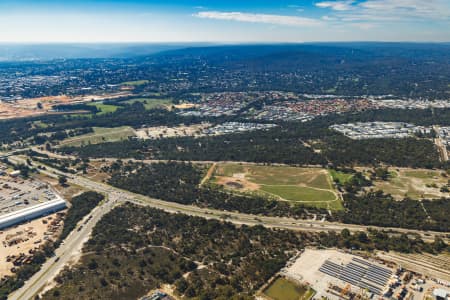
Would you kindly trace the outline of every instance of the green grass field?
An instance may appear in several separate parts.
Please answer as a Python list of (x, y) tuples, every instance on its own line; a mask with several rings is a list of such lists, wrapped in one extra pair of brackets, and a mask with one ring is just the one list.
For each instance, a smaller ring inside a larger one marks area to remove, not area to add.
[(405, 171), (404, 174), (405, 176), (410, 177), (422, 179), (432, 179), (435, 177), (440, 177), (440, 175), (439, 173), (435, 171), (421, 170), (412, 170), (410, 171)]
[(323, 190), (318, 190), (313, 188), (307, 187), (286, 186), (280, 185), (261, 185), (261, 190), (282, 198), (288, 200), (295, 202), (298, 201), (302, 202), (305, 201), (313, 202), (318, 201), (332, 201), (336, 199), (334, 192)]
[(284, 278), (277, 278), (263, 293), (270, 298), (274, 300), (308, 300), (314, 295), (314, 291), (308, 288), (309, 287), (300, 286)]
[(101, 111), (96, 114), (99, 115), (115, 112), (119, 107), (119, 106), (114, 105), (104, 104), (100, 102), (94, 102), (87, 104), (91, 106), (95, 106)]
[(89, 144), (96, 144), (105, 142), (109, 142), (118, 141), (126, 139), (131, 136), (135, 136), (134, 131), (131, 127), (124, 126), (122, 127), (110, 128), (106, 128), (94, 127), (94, 132), (88, 134), (72, 137), (61, 141), (60, 145), (65, 146), (77, 146)]
[(354, 175), (350, 174), (330, 169), (329, 172), (333, 180), (336, 180), (342, 185), (349, 181), (353, 176)]
[(48, 124), (45, 123), (41, 121), (34, 121), (33, 124), (34, 127), (37, 128), (48, 128)]
[(164, 99), (144, 98), (135, 98), (137, 99), (132, 99), (125, 101), (124, 101), (120, 103), (132, 104), (137, 102), (141, 102), (143, 103), (146, 110), (148, 110), (158, 108), (167, 108), (171, 106), (173, 102), (169, 99)]
[(233, 164), (220, 164), (216, 169), (211, 182), (222, 185), (226, 187), (242, 193), (248, 193), (263, 196), (274, 199), (315, 207), (335, 210), (339, 210), (343, 209), (342, 202), (339, 197), (332, 184), (330, 175), (325, 169), (315, 168), (304, 168), (284, 166), (265, 166)]

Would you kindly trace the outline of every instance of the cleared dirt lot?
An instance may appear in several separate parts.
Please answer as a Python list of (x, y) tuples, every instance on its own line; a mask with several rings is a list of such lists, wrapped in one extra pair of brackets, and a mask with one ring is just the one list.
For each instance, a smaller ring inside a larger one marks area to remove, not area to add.
[[(382, 190), (386, 193), (391, 194), (395, 199), (400, 200), (404, 199), (406, 197), (419, 200), (424, 198), (431, 199), (435, 199), (443, 197), (449, 197), (450, 195), (448, 192), (442, 192), (441, 188), (448, 185), (450, 177), (443, 175), (444, 171), (419, 169), (401, 168), (389, 168), (391, 176), (387, 181), (379, 180), (374, 181), (374, 186), (367, 189)], [(361, 171), (366, 171), (363, 167)]]
[[(94, 100), (99, 101), (107, 99), (112, 99), (120, 97), (124, 97), (131, 94), (128, 92), (120, 92), (118, 93), (113, 93), (101, 95), (90, 95), (73, 97), (69, 97), (65, 95), (57, 96), (51, 96), (45, 97), (24, 99), (15, 101), (7, 102), (0, 101), (0, 119), (5, 119), (27, 117), (53, 113), (51, 110), (55, 105), (66, 104), (72, 104), (86, 102)], [(38, 109), (38, 103), (42, 104), (42, 109)]]
[(32, 251), (38, 248), (49, 239), (54, 239), (59, 233), (59, 229), (62, 223), (60, 220), (56, 226), (56, 220), (59, 220), (60, 213), (56, 213), (1, 231), (0, 236), (0, 279), (7, 275), (12, 275), (11, 270), (14, 266), (12, 257), (17, 257), (21, 254), (30, 255), (30, 250)]

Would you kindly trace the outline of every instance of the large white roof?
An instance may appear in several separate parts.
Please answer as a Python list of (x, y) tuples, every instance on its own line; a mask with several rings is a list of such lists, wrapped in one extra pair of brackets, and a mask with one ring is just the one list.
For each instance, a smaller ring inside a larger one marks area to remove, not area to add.
[(61, 206), (62, 205), (66, 206), (66, 202), (61, 197), (57, 196), (57, 199), (56, 199), (42, 203), (16, 211), (0, 216), (0, 227), (1, 229), (2, 225), (10, 222), (16, 219), (23, 218), (31, 214), (38, 212), (40, 212)]

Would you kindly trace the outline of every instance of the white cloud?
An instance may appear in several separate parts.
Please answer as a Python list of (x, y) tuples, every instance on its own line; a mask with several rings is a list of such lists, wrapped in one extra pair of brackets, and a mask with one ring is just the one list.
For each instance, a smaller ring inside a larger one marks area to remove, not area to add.
[(344, 21), (355, 21), (362, 22), (367, 21), (378, 22), (393, 21), (391, 22), (400, 21), (431, 20), (450, 20), (450, 0), (366, 0), (359, 2), (347, 0), (340, 0), (338, 1), (328, 1), (316, 3), (316, 7), (329, 8), (338, 12), (334, 15)]
[(329, 8), (333, 10), (340, 11), (346, 11), (351, 10), (355, 7), (352, 5), (356, 2), (352, 0), (346, 0), (344, 1), (329, 1), (319, 2), (315, 4), (317, 7), (324, 8)]
[(205, 11), (194, 14), (195, 17), (208, 19), (225, 20), (242, 22), (255, 23), (261, 23), (277, 25), (296, 26), (318, 26), (322, 24), (322, 21), (318, 20), (318, 19), (284, 15), (266, 14), (261, 14), (238, 12), (231, 12), (209, 11)]
[(392, 15), (397, 14), (400, 18), (411, 17), (425, 18), (434, 19), (450, 19), (450, 1), (446, 0), (368, 0), (359, 4), (364, 12), (374, 14), (387, 14)]

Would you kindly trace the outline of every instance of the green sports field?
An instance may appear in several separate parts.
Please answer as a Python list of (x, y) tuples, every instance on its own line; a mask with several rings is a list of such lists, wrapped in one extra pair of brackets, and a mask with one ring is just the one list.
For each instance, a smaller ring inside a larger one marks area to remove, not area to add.
[(315, 207), (336, 210), (342, 209), (342, 202), (337, 192), (333, 187), (331, 177), (327, 170), (319, 168), (306, 168), (283, 166), (269, 166), (242, 164), (219, 164), (216, 169), (212, 178), (212, 182), (216, 184), (222, 185), (226, 188), (245, 193), (251, 193), (265, 196), (269, 198)]
[(274, 300), (308, 300), (314, 295), (314, 291), (309, 288), (304, 286), (300, 286), (284, 278), (277, 278), (264, 292), (265, 295)]

